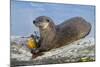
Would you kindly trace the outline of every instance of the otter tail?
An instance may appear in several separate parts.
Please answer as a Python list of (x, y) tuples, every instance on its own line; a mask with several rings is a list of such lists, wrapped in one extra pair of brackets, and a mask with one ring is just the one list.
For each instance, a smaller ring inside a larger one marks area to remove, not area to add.
[(91, 31), (92, 26), (91, 25), (89, 22), (87, 26), (88, 26), (88, 30), (87, 28), (88, 32), (86, 32), (86, 33), (82, 38), (86, 37), (88, 34), (89, 36), (89, 34)]

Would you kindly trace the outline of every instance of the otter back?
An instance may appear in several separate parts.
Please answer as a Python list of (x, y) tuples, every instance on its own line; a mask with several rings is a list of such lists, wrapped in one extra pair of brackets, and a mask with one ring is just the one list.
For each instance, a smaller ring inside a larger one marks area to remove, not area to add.
[(76, 17), (72, 18), (66, 21), (63, 21), (65, 22), (61, 24), (56, 27), (60, 29), (58, 29), (57, 42), (55, 42), (59, 44), (59, 46), (58, 47), (63, 45), (67, 45), (66, 44), (74, 41), (82, 38), (89, 34), (89, 33), (91, 29), (91, 27), (90, 23), (87, 22), (87, 21), (80, 17)]

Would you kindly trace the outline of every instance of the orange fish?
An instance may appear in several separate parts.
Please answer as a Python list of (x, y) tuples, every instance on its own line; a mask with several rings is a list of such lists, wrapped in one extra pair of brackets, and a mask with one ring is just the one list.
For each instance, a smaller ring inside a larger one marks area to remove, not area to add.
[(33, 48), (37, 48), (37, 44), (36, 40), (30, 37), (28, 40), (28, 45), (27, 43), (28, 48), (32, 49)]

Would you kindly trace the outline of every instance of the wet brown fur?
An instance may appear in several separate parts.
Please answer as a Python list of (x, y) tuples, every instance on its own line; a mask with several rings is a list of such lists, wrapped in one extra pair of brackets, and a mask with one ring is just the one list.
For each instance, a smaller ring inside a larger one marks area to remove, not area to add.
[[(53, 21), (51, 22), (49, 22), (49, 26), (45, 29), (43, 29), (39, 28), (40, 32), (40, 42), (39, 40), (40, 47), (38, 48), (39, 52), (43, 51), (47, 51), (53, 49), (53, 48), (57, 48), (62, 46), (67, 45), (72, 42), (85, 37), (87, 35), (88, 35), (91, 29), (91, 24), (86, 21), (86, 20), (81, 17), (74, 17), (70, 19), (65, 21), (62, 23), (58, 25), (55, 25)], [(42, 16), (41, 17), (47, 18), (49, 17)]]

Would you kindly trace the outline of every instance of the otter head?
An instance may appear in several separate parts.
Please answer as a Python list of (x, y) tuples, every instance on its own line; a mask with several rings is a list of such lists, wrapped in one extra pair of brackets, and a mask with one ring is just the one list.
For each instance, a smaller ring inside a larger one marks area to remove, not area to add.
[(34, 24), (41, 29), (47, 29), (53, 22), (51, 18), (44, 16), (39, 16), (41, 17), (37, 17), (33, 22), (33, 24)]

